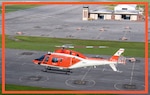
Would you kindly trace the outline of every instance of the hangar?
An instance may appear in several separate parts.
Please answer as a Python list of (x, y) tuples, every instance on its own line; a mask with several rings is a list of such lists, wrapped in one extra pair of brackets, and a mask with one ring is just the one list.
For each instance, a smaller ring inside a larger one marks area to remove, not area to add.
[(143, 9), (141, 10), (137, 10), (137, 5), (133, 4), (128, 5), (126, 4), (120, 4), (116, 6), (115, 5), (114, 10), (104, 9), (93, 10), (89, 10), (89, 7), (83, 7), (83, 15), (82, 20), (96, 20), (100, 19), (107, 20), (122, 20), (137, 21), (142, 21), (144, 20)]
[(112, 11), (110, 10), (105, 9), (101, 10), (95, 10), (90, 12), (90, 18), (94, 19), (98, 19), (111, 20), (112, 19), (111, 15), (112, 17)]

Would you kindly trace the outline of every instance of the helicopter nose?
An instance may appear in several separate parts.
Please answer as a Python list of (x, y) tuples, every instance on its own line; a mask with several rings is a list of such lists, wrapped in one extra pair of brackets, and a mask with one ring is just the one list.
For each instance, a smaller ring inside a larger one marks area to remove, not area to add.
[(39, 63), (39, 61), (35, 59), (31, 61), (34, 63), (37, 64)]

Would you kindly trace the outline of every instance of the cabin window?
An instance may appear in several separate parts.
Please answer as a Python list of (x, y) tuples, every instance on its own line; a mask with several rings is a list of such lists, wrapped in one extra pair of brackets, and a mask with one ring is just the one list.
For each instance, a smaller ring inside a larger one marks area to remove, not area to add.
[(49, 59), (49, 57), (46, 57), (45, 60), (47, 63)]
[(57, 63), (58, 62), (58, 58), (52, 58), (52, 62)]
[(62, 62), (62, 59), (60, 59), (60, 62)]

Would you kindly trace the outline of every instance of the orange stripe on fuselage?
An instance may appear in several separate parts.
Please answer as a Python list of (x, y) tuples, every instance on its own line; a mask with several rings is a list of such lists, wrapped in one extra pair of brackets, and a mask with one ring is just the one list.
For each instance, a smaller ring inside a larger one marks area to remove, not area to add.
[(112, 56), (110, 59), (110, 61), (117, 61), (119, 57), (120, 56)]

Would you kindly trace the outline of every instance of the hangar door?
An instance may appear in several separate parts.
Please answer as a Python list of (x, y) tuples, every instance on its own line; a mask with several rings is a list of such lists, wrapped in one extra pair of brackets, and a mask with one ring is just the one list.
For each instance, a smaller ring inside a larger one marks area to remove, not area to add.
[(94, 20), (98, 19), (98, 14), (90, 14), (90, 18), (94, 19)]
[(115, 15), (115, 20), (121, 20), (121, 15)]
[(100, 19), (104, 19), (104, 14), (98, 14), (98, 18)]
[(104, 20), (111, 20), (111, 15), (104, 15)]
[(130, 20), (130, 15), (122, 14), (121, 16), (123, 17), (120, 17), (124, 20)]
[(131, 16), (130, 20), (135, 21), (137, 21), (137, 15), (131, 15)]

